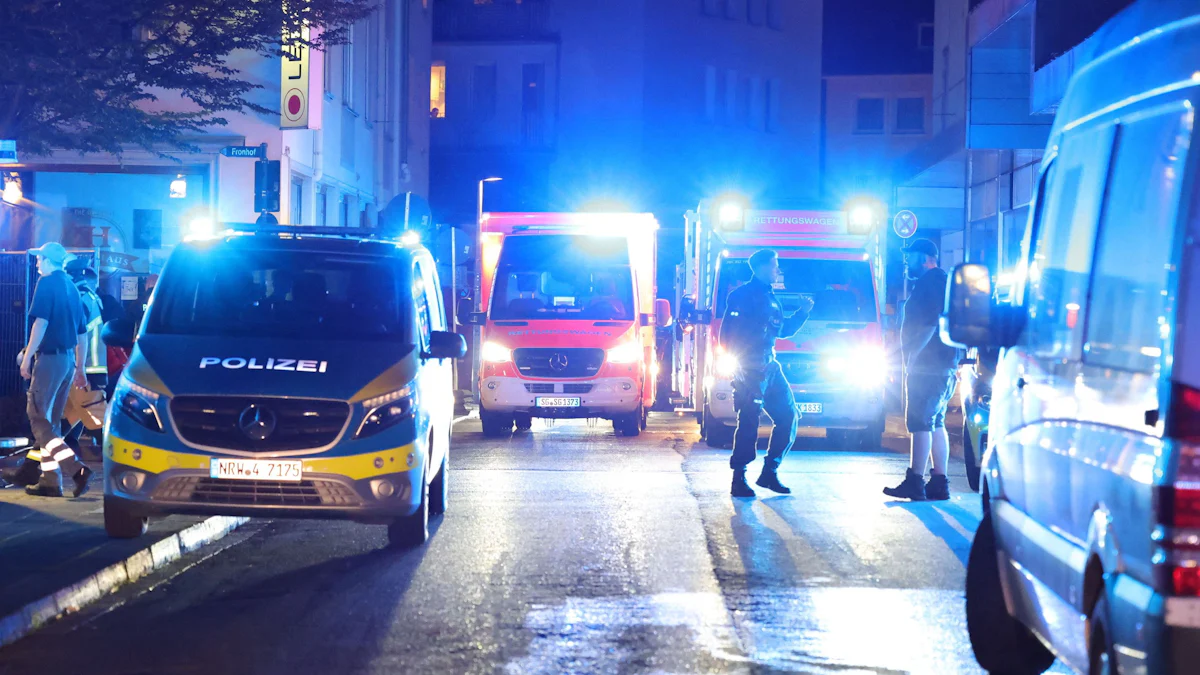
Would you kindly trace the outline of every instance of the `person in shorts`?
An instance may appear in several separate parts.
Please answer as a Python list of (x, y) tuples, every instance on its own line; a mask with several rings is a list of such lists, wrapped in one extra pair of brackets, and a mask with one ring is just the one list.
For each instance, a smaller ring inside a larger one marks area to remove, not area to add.
[[(882, 490), (888, 496), (916, 501), (949, 499), (949, 484), (946, 472), (949, 455), (949, 439), (945, 427), (946, 411), (957, 385), (958, 349), (943, 343), (938, 334), (938, 323), (943, 305), (948, 276), (938, 265), (939, 252), (935, 242), (919, 238), (904, 250), (906, 273), (914, 283), (908, 299), (904, 304), (901, 326), (901, 349), (905, 366), (905, 420), (910, 437), (910, 464), (903, 482), (896, 487)], [(931, 458), (933, 467), (928, 483), (923, 479)]]

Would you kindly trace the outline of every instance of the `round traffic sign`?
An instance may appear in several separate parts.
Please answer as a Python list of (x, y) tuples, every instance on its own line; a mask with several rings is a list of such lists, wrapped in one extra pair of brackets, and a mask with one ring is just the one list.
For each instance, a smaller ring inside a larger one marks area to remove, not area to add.
[(893, 221), (893, 228), (896, 234), (904, 239), (910, 238), (917, 232), (918, 226), (917, 216), (911, 210), (901, 210), (895, 214)]

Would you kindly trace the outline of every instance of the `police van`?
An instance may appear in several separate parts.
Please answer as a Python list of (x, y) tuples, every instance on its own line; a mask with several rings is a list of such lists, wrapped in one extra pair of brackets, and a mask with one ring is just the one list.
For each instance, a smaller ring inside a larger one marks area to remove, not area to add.
[(1090, 675), (1196, 673), (1200, 663), (1200, 148), (1196, 148), (1195, 111), (1200, 102), (1200, 14), (1194, 0), (1131, 4), (1088, 44), (1096, 53), (1075, 75), (1057, 112), (1024, 240), (1014, 291), (1008, 303), (993, 301), (990, 270), (977, 264), (956, 267), (949, 284), (942, 337), (953, 344), (1000, 349), (991, 390), (987, 448), (982, 460), (983, 519), (974, 538), (967, 569), (966, 614), (976, 659), (988, 672), (1018, 675), (1042, 673), (1056, 660)]
[(116, 387), (104, 430), (104, 516), (107, 533), (128, 539), (145, 533), (149, 515), (189, 514), (346, 519), (387, 525), (391, 544), (411, 547), (426, 541), (429, 517), (446, 510), (448, 458), (453, 411), (452, 360), (465, 354), (465, 340), (448, 328), (434, 261), (421, 245), (346, 236), (347, 229), (325, 230), (310, 227), (239, 233), (179, 245), (167, 262), (137, 336), (133, 354)]

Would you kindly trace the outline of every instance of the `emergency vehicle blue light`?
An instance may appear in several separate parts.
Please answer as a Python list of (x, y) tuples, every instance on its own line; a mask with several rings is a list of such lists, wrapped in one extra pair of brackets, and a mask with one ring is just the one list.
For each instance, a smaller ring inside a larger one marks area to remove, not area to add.
[(718, 212), (718, 218), (721, 224), (730, 223), (734, 223), (741, 220), (743, 212), (743, 207), (739, 204), (732, 202), (728, 202), (721, 205)]
[(850, 213), (850, 222), (852, 226), (864, 228), (870, 227), (873, 223), (874, 217), (874, 211), (869, 205), (861, 204), (853, 207)]
[(407, 246), (415, 246), (421, 243), (421, 238), (419, 233), (414, 231), (407, 231), (402, 234), (401, 239), (401, 243)]
[(186, 240), (192, 240), (209, 239), (214, 237), (216, 233), (216, 224), (210, 217), (198, 217), (189, 222)]

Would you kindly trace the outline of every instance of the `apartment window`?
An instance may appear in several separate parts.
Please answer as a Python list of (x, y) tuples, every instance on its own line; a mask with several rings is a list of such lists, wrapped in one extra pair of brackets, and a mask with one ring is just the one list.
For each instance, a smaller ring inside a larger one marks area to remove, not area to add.
[(323, 63), (323, 91), (328, 96), (332, 96), (333, 92), (333, 70), (332, 66), (333, 56), (332, 47), (326, 47), (322, 53)]
[(724, 14), (727, 19), (738, 19), (738, 7), (740, 0), (724, 0), (725, 7), (724, 8)]
[(323, 226), (327, 225), (328, 192), (328, 188), (322, 186), (317, 193), (316, 198), (316, 219), (314, 224), (318, 226)]
[(885, 98), (861, 98), (857, 101), (856, 120), (856, 133), (883, 133), (885, 129)]
[(347, 43), (341, 46), (342, 52), (342, 93), (343, 105), (352, 109), (354, 108), (355, 72), (354, 66), (355, 60), (355, 52), (354, 45), (355, 31), (351, 30), (348, 39)]
[(539, 145), (544, 141), (544, 130), (545, 68), (543, 63), (534, 64), (524, 64), (522, 68), (522, 137), (525, 143)]
[(765, 8), (765, 0), (747, 0), (746, 14), (748, 23), (755, 26), (760, 26), (764, 24)]
[(935, 38), (934, 24), (930, 23), (922, 23), (918, 25), (918, 47), (921, 49), (933, 49)]
[(304, 182), (302, 178), (293, 176), (291, 181), (290, 192), (290, 218), (289, 223), (293, 225), (303, 224), (303, 210), (304, 188)]
[(913, 97), (911, 98), (899, 98), (897, 102), (895, 131), (899, 133), (920, 134), (925, 133), (925, 98)]
[(717, 122), (718, 75), (716, 66), (706, 66), (705, 71), (705, 119), (709, 122)]
[(475, 65), (472, 82), (472, 111), (476, 120), (491, 120), (495, 116), (497, 101), (497, 68), (495, 64)]
[(446, 118), (446, 67), (444, 63), (440, 62), (435, 62), (432, 66), (431, 70), (430, 89), (430, 118)]
[(769, 28), (777, 30), (782, 30), (783, 26), (782, 10), (782, 4), (783, 0), (766, 0), (767, 4), (767, 21)]
[(705, 15), (716, 16), (720, 14), (720, 5), (723, 4), (724, 0), (702, 0), (702, 10)]
[(766, 109), (765, 114), (766, 130), (770, 132), (775, 132), (779, 130), (780, 126), (781, 86), (781, 80), (777, 78), (771, 78), (766, 81), (765, 85), (765, 97)]

